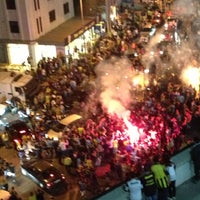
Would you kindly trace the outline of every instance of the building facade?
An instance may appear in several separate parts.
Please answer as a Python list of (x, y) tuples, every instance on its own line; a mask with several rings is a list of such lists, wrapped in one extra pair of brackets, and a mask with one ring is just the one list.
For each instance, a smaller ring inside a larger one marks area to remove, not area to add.
[[(63, 23), (74, 17), (74, 5), (73, 0), (9, 0), (1, 0), (0, 9), (0, 59), (0, 63), (16, 64), (20, 64), (26, 61), (28, 57), (34, 58), (33, 62), (36, 62), (40, 56), (46, 56), (44, 52), (49, 51), (49, 46), (47, 51), (43, 46), (38, 45), (37, 40)], [(48, 56), (52, 56), (56, 53), (52, 51), (52, 55)]]

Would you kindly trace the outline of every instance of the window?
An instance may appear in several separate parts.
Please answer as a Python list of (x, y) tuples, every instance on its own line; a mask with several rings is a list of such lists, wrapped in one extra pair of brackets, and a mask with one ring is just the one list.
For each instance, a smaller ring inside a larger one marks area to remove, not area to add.
[(40, 0), (37, 0), (38, 9), (40, 9)]
[(41, 33), (43, 31), (42, 22), (42, 20), (40, 16), (39, 18), (39, 22)]
[(69, 12), (69, 3), (68, 2), (64, 4), (63, 5), (64, 14), (70, 13)]
[(19, 26), (17, 21), (9, 21), (11, 34), (12, 33), (19, 33)]
[(38, 34), (41, 34), (39, 33), (43, 31), (42, 25), (42, 21), (41, 17), (40, 17), (36, 19), (37, 28)]
[(35, 11), (40, 9), (40, 0), (34, 0), (34, 7)]
[(14, 9), (15, 11), (16, 7), (15, 0), (6, 0), (6, 3), (7, 9)]
[(55, 10), (53, 10), (49, 12), (49, 18), (50, 22), (51, 22), (55, 21), (56, 17), (55, 14)]
[(37, 26), (38, 34), (40, 33), (39, 22), (38, 18), (37, 17), (36, 22)]
[(37, 10), (36, 0), (34, 0), (34, 9)]

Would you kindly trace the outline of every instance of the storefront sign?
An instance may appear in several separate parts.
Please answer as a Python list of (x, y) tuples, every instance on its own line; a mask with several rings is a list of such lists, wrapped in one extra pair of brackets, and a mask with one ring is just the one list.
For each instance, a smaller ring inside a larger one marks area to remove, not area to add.
[(94, 21), (88, 22), (88, 23), (84, 25), (85, 26), (77, 30), (73, 33), (69, 35), (65, 38), (65, 45), (67, 45), (74, 40), (83, 34), (84, 32), (88, 30), (94, 26), (97, 20), (92, 20)]

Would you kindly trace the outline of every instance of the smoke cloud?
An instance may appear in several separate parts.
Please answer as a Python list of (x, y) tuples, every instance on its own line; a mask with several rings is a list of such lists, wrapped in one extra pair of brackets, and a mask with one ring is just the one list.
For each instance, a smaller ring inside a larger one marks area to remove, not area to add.
[(124, 112), (126, 112), (127, 109), (132, 100), (131, 92), (132, 78), (133, 77), (135, 72), (133, 71), (132, 66), (130, 62), (127, 58), (121, 58), (112, 57), (111, 59), (101, 62), (96, 68), (96, 72), (97, 76), (96, 85), (100, 93), (100, 100), (102, 104), (104, 109), (106, 109), (107, 112), (111, 114), (117, 114), (118, 116), (122, 116)]

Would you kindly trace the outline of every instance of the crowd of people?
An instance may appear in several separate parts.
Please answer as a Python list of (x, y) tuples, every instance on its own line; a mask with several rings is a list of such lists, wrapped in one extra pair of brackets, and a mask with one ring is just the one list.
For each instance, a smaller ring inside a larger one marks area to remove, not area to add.
[[(68, 174), (78, 177), (78, 181), (83, 195), (85, 195), (84, 190), (90, 190), (98, 194), (105, 190), (105, 184), (102, 189), (98, 182), (101, 177), (113, 178), (118, 183), (129, 180), (132, 174), (139, 177), (144, 172), (144, 168), (148, 171), (148, 166), (154, 162), (158, 161), (154, 160), (158, 151), (161, 156), (160, 161), (164, 163), (166, 157), (170, 157), (181, 150), (185, 147), (194, 142), (192, 137), (190, 137), (191, 132), (196, 130), (194, 126), (191, 122), (194, 117), (198, 118), (200, 114), (199, 109), (200, 102), (198, 92), (190, 85), (183, 84), (178, 74), (168, 71), (164, 78), (156, 73), (156, 62), (151, 66), (149, 76), (150, 81), (147, 87), (141, 89), (143, 95), (141, 100), (134, 100), (138, 98), (133, 95), (133, 100), (127, 109), (129, 111), (128, 120), (133, 131), (130, 132), (124, 119), (115, 114), (109, 114), (100, 100), (96, 85), (97, 87), (95, 68), (98, 64), (109, 59), (114, 56), (123, 58), (125, 57), (129, 58), (132, 64), (132, 70), (143, 71), (146, 67), (142, 59), (147, 50), (147, 43), (139, 40), (141, 28), (152, 21), (153, 15), (158, 12), (157, 8), (153, 10), (147, 6), (148, 14), (139, 16), (133, 12), (132, 8), (127, 7), (125, 8), (121, 7), (121, 17), (113, 23), (113, 32), (109, 35), (101, 36), (93, 48), (84, 56), (66, 63), (64, 57), (50, 58), (43, 58), (38, 64), (37, 71), (34, 72), (41, 84), (41, 90), (27, 105), (31, 111), (30, 118), (33, 129), (40, 137), (40, 141), (32, 141), (34, 146), (38, 149), (43, 150), (37, 154), (38, 158), (48, 158), (52, 159), (57, 158), (60, 164), (64, 165)], [(66, 116), (73, 113), (81, 114), (81, 119), (67, 126), (62, 132), (58, 141), (48, 138), (43, 137), (51, 127), (50, 124), (57, 122)], [(165, 51), (166, 55), (164, 60), (165, 64), (174, 59)], [(166, 44), (166, 49), (173, 48), (178, 48), (175, 43)], [(112, 187), (112, 181), (107, 181), (106, 188)], [(131, 140), (133, 136), (130, 134), (136, 134), (136, 141)], [(175, 195), (171, 189), (170, 191), (171, 199)], [(100, 166), (103, 172), (97, 173)], [(174, 184), (169, 188), (174, 189)], [(193, 58), (196, 59), (196, 53)]]

